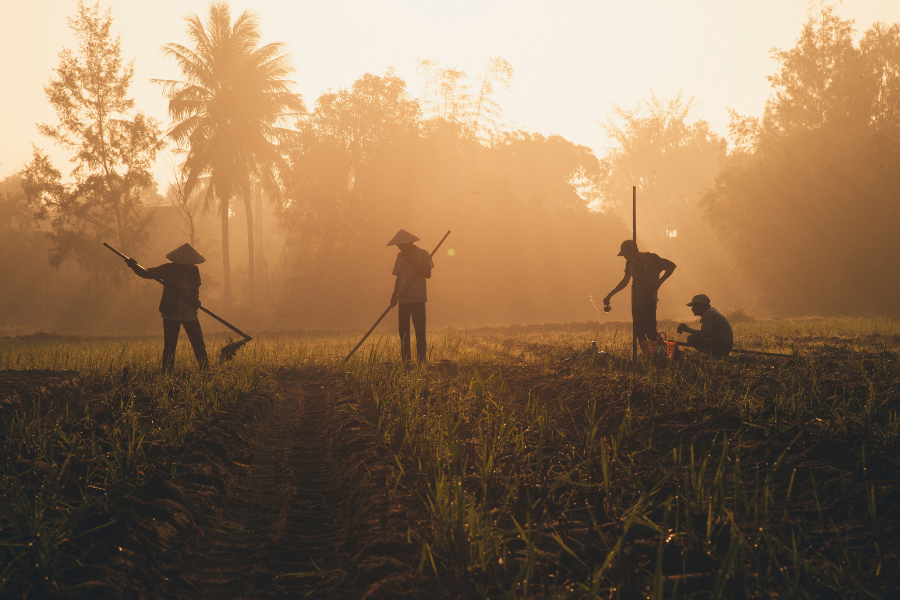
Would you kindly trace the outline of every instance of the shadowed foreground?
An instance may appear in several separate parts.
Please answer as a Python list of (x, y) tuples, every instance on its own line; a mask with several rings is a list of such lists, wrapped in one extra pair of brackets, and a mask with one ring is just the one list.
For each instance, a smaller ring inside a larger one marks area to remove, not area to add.
[[(123, 349), (102, 340), (0, 340), (0, 360), (43, 367), (74, 362), (75, 369), (0, 371), (0, 415), (3, 425), (0, 591), (4, 597), (335, 598), (535, 597), (539, 598), (744, 597), (889, 597), (900, 582), (900, 469), (895, 454), (900, 435), (900, 369), (896, 321), (800, 321), (743, 323), (736, 329), (740, 347), (789, 353), (788, 358), (737, 356), (714, 361), (691, 353), (673, 365), (629, 364), (630, 349), (615, 326), (576, 325), (449, 331), (437, 336), (428, 368), (407, 370), (397, 359), (397, 348), (375, 340), (363, 355), (338, 367), (350, 343), (342, 339), (273, 337), (253, 344), (227, 368), (162, 374), (147, 366), (147, 347)], [(587, 362), (578, 359), (589, 338), (609, 352), (610, 360)]]

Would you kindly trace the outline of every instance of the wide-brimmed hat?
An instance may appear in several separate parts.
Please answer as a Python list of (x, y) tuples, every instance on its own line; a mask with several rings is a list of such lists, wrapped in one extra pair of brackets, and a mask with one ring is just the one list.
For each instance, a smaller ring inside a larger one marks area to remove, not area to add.
[(705, 304), (710, 305), (710, 300), (708, 296), (704, 294), (696, 294), (692, 299), (686, 306), (693, 306), (699, 304)]
[(185, 243), (167, 254), (166, 258), (175, 263), (189, 265), (194, 265), (203, 263), (206, 259), (189, 243)]
[(637, 245), (635, 241), (630, 239), (622, 242), (620, 249), (620, 251), (617, 256), (625, 256), (630, 253), (639, 251)]
[(398, 233), (385, 245), (389, 246), (394, 245), (398, 245), (415, 242), (421, 240), (418, 237), (402, 229), (400, 229)]

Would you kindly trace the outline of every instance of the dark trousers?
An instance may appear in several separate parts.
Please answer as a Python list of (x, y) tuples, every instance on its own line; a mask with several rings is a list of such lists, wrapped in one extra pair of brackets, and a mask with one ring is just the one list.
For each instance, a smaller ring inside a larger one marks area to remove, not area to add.
[(170, 373), (174, 367), (175, 355), (180, 329), (183, 326), (193, 349), (196, 358), (201, 368), (208, 368), (208, 358), (202, 332), (199, 321), (178, 321), (173, 319), (163, 318), (164, 338), (163, 363), (163, 370)]
[(731, 345), (726, 343), (705, 339), (695, 334), (690, 334), (686, 340), (687, 344), (697, 350), (715, 357), (723, 357), (728, 355), (732, 349)]
[(424, 302), (417, 303), (400, 303), (398, 309), (399, 329), (399, 333), (401, 340), (401, 356), (404, 361), (411, 361), (410, 320), (411, 318), (415, 331), (416, 337), (417, 357), (420, 362), (424, 362), (426, 358), (426, 311)]
[(654, 304), (633, 306), (632, 311), (634, 327), (634, 333), (638, 340), (648, 340), (655, 341), (657, 338), (657, 320), (656, 316), (657, 306), (654, 302)]

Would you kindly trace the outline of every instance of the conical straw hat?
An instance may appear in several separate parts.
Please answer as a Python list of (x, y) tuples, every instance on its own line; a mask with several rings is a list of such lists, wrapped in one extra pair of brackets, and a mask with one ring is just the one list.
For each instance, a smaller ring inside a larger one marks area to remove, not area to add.
[(421, 240), (418, 237), (402, 229), (400, 229), (398, 233), (386, 244), (388, 246), (414, 242)]
[(165, 256), (171, 261), (179, 264), (194, 265), (203, 263), (206, 259), (195, 249), (189, 243), (185, 243), (169, 253)]

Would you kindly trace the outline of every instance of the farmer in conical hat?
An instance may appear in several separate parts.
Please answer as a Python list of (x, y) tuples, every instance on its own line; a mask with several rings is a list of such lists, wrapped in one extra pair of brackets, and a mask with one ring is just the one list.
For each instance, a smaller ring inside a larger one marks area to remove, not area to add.
[(430, 279), (433, 266), (434, 266), (428, 251), (418, 247), (413, 243), (421, 239), (402, 229), (388, 242), (387, 246), (397, 245), (399, 250), (392, 272), (396, 277), (394, 289), (390, 302), (391, 306), (398, 304), (399, 332), (401, 340), (401, 357), (407, 364), (411, 359), (410, 318), (415, 330), (417, 346), (417, 357), (420, 364), (426, 360), (426, 315), (425, 304), (427, 300), (426, 287), (426, 279)]
[(164, 286), (159, 309), (163, 319), (164, 336), (163, 367), (164, 371), (171, 372), (174, 366), (175, 355), (180, 329), (183, 326), (194, 351), (195, 356), (202, 369), (208, 367), (208, 358), (201, 328), (198, 319), (200, 275), (197, 265), (207, 260), (190, 244), (186, 243), (165, 255), (171, 262), (147, 269), (140, 267), (134, 259), (126, 259), (126, 264), (139, 276), (146, 279), (157, 279), (162, 281)]

